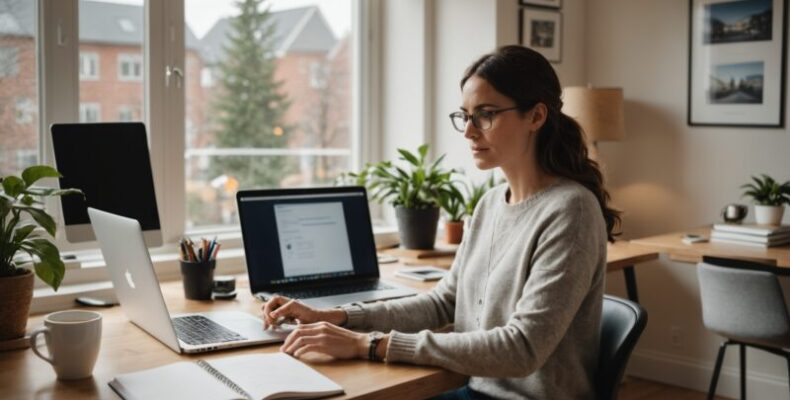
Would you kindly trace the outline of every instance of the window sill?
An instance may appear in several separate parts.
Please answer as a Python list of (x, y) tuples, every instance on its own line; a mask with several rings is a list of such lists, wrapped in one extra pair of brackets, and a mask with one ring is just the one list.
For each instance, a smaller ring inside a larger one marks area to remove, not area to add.
[[(82, 267), (68, 272), (66, 276), (68, 280), (63, 283), (57, 292), (37, 280), (32, 302), (30, 314), (45, 313), (74, 307), (76, 297), (91, 296), (109, 300), (117, 300), (113, 286), (108, 277), (106, 268), (103, 260), (99, 257), (98, 260), (83, 262)], [(177, 252), (167, 254), (151, 255), (159, 282), (180, 280), (180, 269)], [(246, 273), (246, 267), (243, 249), (230, 249), (219, 254), (216, 275)]]
[[(112, 284), (109, 279), (105, 263), (98, 248), (75, 252), (63, 252), (77, 257), (77, 261), (67, 262), (67, 271), (63, 283), (57, 293), (36, 278), (31, 314), (45, 313), (74, 307), (76, 297), (91, 296), (111, 300), (116, 300)], [(228, 231), (224, 232), (212, 231), (223, 245), (218, 257), (217, 274), (240, 274), (246, 272), (246, 263), (240, 231)], [(159, 281), (171, 281), (180, 279), (180, 267), (178, 261), (178, 253), (173, 245), (151, 250), (151, 257)], [(374, 237), (377, 248), (388, 248), (399, 244), (397, 227), (374, 227)], [(209, 231), (193, 231), (189, 233), (194, 236), (200, 235), (209, 236)]]

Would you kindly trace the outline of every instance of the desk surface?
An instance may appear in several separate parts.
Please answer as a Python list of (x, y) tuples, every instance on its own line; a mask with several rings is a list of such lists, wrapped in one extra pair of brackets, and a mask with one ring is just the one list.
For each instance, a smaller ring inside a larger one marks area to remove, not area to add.
[[(98, 310), (103, 316), (102, 348), (92, 378), (76, 381), (57, 381), (51, 367), (28, 350), (19, 350), (0, 353), (0, 399), (63, 399), (118, 398), (107, 384), (115, 375), (141, 370), (179, 361), (205, 359), (260, 352), (265, 353), (278, 351), (278, 344), (194, 355), (178, 355), (129, 322), (119, 307)], [(437, 368), (397, 364), (383, 364), (364, 361), (334, 361), (314, 355), (304, 361), (342, 386), (346, 393), (342, 398), (361, 398), (392, 399), (425, 398), (462, 385), (467, 379), (463, 376)], [(240, 278), (237, 287), (240, 296), (234, 301), (201, 302), (185, 300), (180, 282), (168, 282), (161, 285), (169, 309), (172, 313), (214, 310), (244, 310), (257, 315), (261, 304), (252, 298), (246, 278)], [(615, 270), (658, 257), (657, 252), (623, 242), (609, 246), (609, 270)], [(402, 264), (382, 264), (382, 276), (424, 291), (432, 287), (433, 283), (423, 283), (395, 277), (394, 272)], [(28, 326), (30, 330), (42, 325), (43, 315), (30, 317)]]
[[(87, 399), (94, 398), (109, 399), (118, 398), (107, 384), (115, 375), (154, 367), (174, 362), (214, 358), (261, 352), (266, 353), (279, 351), (279, 344), (261, 346), (195, 355), (178, 355), (129, 322), (119, 307), (109, 309), (97, 309), (103, 316), (102, 348), (92, 378), (75, 381), (56, 381), (53, 369), (29, 350), (19, 350), (0, 353), (0, 399)], [(389, 364), (371, 363), (363, 360), (347, 361), (335, 361), (316, 355), (309, 355), (305, 362), (343, 387), (346, 393), (343, 398), (425, 398), (462, 385), (467, 381), (465, 377), (442, 369), (401, 364)], [(172, 313), (214, 310), (245, 310), (258, 316), (261, 303), (252, 298), (246, 278), (240, 278), (237, 287), (239, 294), (236, 300), (207, 302), (184, 300), (181, 282), (168, 282), (161, 285), (169, 309)], [(394, 277), (394, 271), (400, 264), (381, 265), (382, 275), (387, 278), (421, 290), (427, 290), (433, 285)], [(43, 316), (30, 317), (27, 327), (31, 330), (42, 325)]]
[(631, 241), (632, 244), (660, 252), (668, 253), (670, 258), (677, 261), (695, 263), (701, 261), (703, 256), (727, 257), (751, 260), (772, 264), (782, 268), (790, 268), (790, 246), (783, 246), (768, 248), (762, 248), (725, 243), (707, 242), (687, 245), (681, 241), (682, 237), (688, 233), (701, 235), (710, 238), (711, 227), (702, 227), (679, 232), (675, 232), (638, 239)]

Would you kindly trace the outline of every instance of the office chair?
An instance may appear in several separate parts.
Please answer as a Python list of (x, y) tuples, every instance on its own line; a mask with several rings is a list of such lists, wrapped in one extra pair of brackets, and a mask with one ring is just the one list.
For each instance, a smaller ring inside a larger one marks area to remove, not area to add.
[(597, 385), (597, 399), (602, 400), (616, 400), (620, 384), (630, 355), (647, 323), (647, 312), (637, 303), (617, 297), (605, 295), (604, 297), (600, 333), (599, 360), (595, 381)]
[(790, 369), (790, 352), (784, 349), (790, 347), (790, 318), (778, 279), (769, 266), (749, 261), (704, 257), (697, 270), (699, 280), (703, 319), (706, 328), (726, 338), (720, 346), (707, 398), (713, 400), (726, 348), (731, 345), (738, 345), (740, 350), (740, 369), (741, 399), (746, 399), (746, 369), (745, 351), (747, 346), (760, 349), (786, 358)]

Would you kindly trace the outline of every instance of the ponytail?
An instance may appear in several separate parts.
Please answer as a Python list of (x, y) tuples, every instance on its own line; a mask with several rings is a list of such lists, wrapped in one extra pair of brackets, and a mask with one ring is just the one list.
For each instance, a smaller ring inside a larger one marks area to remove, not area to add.
[(610, 195), (604, 187), (603, 178), (599, 165), (596, 161), (589, 158), (581, 127), (575, 120), (553, 107), (549, 107), (549, 115), (544, 125), (538, 133), (536, 139), (536, 150), (538, 165), (547, 173), (573, 180), (584, 186), (594, 194), (601, 208), (606, 225), (607, 238), (611, 243), (621, 232), (614, 232), (615, 227), (621, 224), (620, 211), (608, 206)]

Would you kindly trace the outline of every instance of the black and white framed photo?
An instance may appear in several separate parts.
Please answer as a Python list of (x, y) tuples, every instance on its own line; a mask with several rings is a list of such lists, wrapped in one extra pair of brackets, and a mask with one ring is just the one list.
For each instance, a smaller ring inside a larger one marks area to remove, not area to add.
[(520, 44), (533, 49), (539, 52), (551, 62), (558, 64), (561, 60), (562, 20), (562, 14), (558, 11), (526, 7), (522, 7), (520, 11)]
[(542, 7), (553, 8), (557, 9), (561, 8), (561, 0), (519, 0), (520, 4), (522, 5)]
[(688, 124), (694, 126), (729, 126), (778, 128), (784, 126), (786, 43), (787, 0), (690, 0), (689, 71), (688, 96)]

